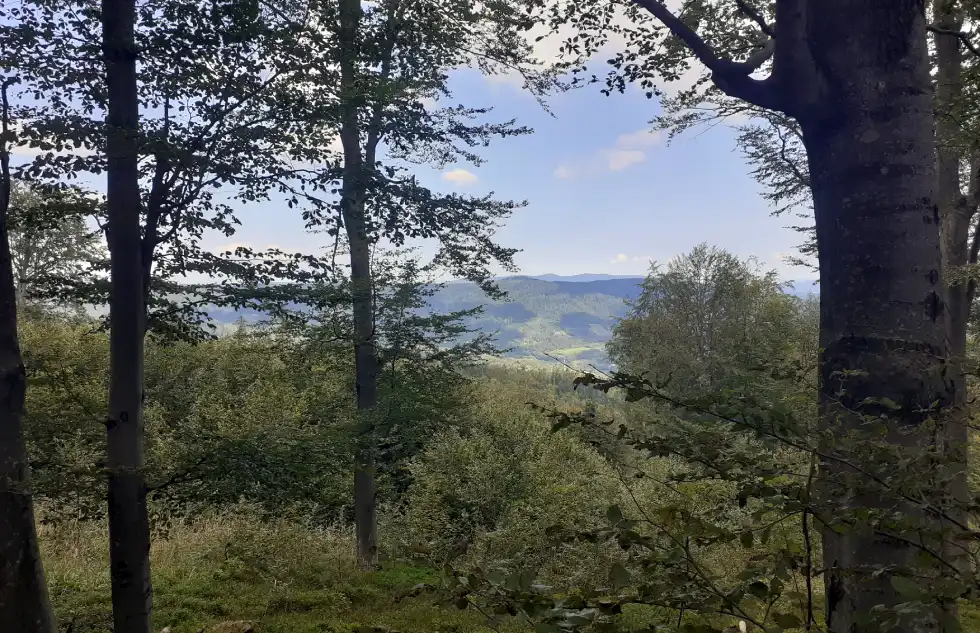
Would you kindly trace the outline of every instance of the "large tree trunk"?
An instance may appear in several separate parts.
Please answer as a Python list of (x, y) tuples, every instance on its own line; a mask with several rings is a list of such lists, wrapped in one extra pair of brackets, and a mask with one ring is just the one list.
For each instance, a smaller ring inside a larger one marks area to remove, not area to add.
[[(40, 557), (30, 482), (29, 464), (22, 424), (26, 385), (26, 377), (19, 342), (17, 323), (17, 298), (7, 226), (11, 185), (6, 147), (0, 148), (3, 176), (0, 186), (0, 628), (21, 633), (54, 633), (56, 629)], [(3, 97), (3, 132), (7, 127), (6, 93)]]
[[(821, 276), (821, 425), (831, 438), (824, 451), (855, 463), (862, 475), (835, 458), (824, 459), (822, 466), (830, 504), (872, 508), (894, 505), (898, 493), (879, 488), (868, 474), (899, 485), (895, 477), (913, 476), (920, 459), (935, 443), (935, 435), (915, 432), (928, 416), (921, 409), (952, 404), (955, 388), (946, 371), (947, 346), (941, 269), (940, 218), (937, 204), (932, 102), (922, 2), (911, 0), (838, 0), (816, 3), (808, 14), (807, 36), (817, 69), (827, 86), (821, 105), (800, 118), (811, 173)], [(916, 529), (903, 527), (886, 536), (879, 530), (823, 531), (828, 630), (837, 633), (871, 630), (863, 621), (877, 606), (891, 607), (909, 600), (893, 587), (892, 573), (873, 574), (889, 566), (922, 571), (921, 545), (931, 545), (932, 534), (923, 542)], [(855, 410), (887, 417), (890, 430), (883, 451), (867, 454), (857, 441), (868, 440)], [(938, 521), (906, 505), (898, 505), (905, 518), (926, 530), (938, 529)], [(937, 619), (926, 616), (914, 624), (904, 623), (894, 631), (937, 631)], [(913, 458), (907, 470), (896, 472), (897, 457)], [(844, 379), (845, 394), (839, 388), (843, 371), (863, 372)], [(931, 502), (945, 491), (930, 490)], [(859, 433), (856, 438), (844, 438), (847, 431)], [(867, 404), (868, 398), (881, 400), (882, 404)]]
[(145, 311), (142, 273), (140, 199), (138, 164), (139, 109), (134, 34), (136, 13), (134, 0), (102, 0), (102, 21), (108, 102), (107, 133), (107, 207), (111, 281), (110, 298), (110, 377), (107, 433), (108, 499), (112, 601), (115, 633), (146, 633), (150, 632), (151, 588), (149, 570), (149, 530), (143, 467), (143, 433), (142, 414)]

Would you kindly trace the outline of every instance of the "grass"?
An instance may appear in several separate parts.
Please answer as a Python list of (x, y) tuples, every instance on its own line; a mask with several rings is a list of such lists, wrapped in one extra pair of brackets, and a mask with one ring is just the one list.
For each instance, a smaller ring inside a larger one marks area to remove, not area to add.
[[(155, 540), (150, 552), (154, 583), (154, 632), (169, 626), (173, 633), (195, 633), (226, 621), (245, 620), (252, 623), (258, 633), (357, 633), (388, 630), (404, 633), (491, 633), (480, 613), (458, 610), (431, 593), (403, 598), (409, 589), (421, 583), (438, 583), (436, 571), (395, 561), (369, 573), (357, 567), (350, 535), (341, 532), (319, 529), (290, 520), (262, 524), (241, 512), (178, 525)], [(108, 544), (104, 524), (74, 524), (42, 528), (42, 553), (60, 630), (75, 633), (109, 633), (111, 629), (110, 591), (107, 554)], [(657, 608), (635, 607), (623, 614), (621, 623), (625, 630), (638, 630), (663, 617)], [(962, 632), (980, 633), (980, 606), (965, 603), (961, 607)], [(527, 633), (517, 622), (496, 629), (502, 633)]]
[[(483, 616), (442, 604), (433, 594), (401, 599), (405, 591), (418, 584), (438, 581), (434, 571), (395, 562), (371, 573), (359, 570), (354, 560), (351, 539), (345, 534), (284, 521), (264, 525), (242, 516), (215, 516), (191, 525), (177, 525), (164, 537), (156, 539), (150, 552), (154, 584), (154, 631), (170, 626), (173, 633), (196, 633), (223, 621), (244, 620), (252, 622), (259, 633), (351, 633), (368, 628), (389, 629), (406, 633), (483, 633), (489, 631)], [(76, 633), (108, 633), (111, 629), (110, 591), (107, 556), (108, 546), (104, 526), (89, 524), (46, 528), (41, 532), (44, 561), (60, 630)], [(517, 625), (504, 630), (517, 633)]]

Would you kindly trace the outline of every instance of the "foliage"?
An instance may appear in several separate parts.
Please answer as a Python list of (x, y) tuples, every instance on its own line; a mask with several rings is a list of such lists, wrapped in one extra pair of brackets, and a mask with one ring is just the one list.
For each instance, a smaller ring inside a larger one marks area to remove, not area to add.
[(51, 279), (85, 275), (104, 261), (106, 254), (99, 235), (88, 226), (86, 221), (95, 213), (97, 204), (90, 194), (76, 188), (52, 188), (15, 181), (11, 191), (10, 230), (8, 236), (18, 295), (22, 299), (36, 299), (45, 295), (46, 282)]
[[(136, 43), (141, 52), (140, 93), (141, 136), (138, 140), (143, 211), (142, 258), (146, 285), (150, 285), (150, 328), (168, 337), (200, 337), (206, 314), (199, 309), (207, 304), (247, 305), (249, 296), (242, 288), (279, 278), (298, 279), (324, 267), (317, 258), (277, 251), (255, 252), (250, 248), (218, 255), (201, 247), (208, 231), (230, 237), (238, 224), (233, 203), (253, 203), (292, 193), (304, 171), (293, 164), (321, 155), (330, 141), (311, 128), (298, 133), (297, 122), (309, 116), (309, 107), (294, 79), (303, 72), (301, 43), (293, 21), (259, 9), (255, 3), (173, 2), (140, 5)], [(97, 36), (99, 4), (88, 0), (62, 3), (33, 0), (2, 8), (0, 39), (8, 56), (4, 71), (17, 79), (19, 92), (13, 96), (17, 143), (36, 151), (34, 159), (19, 168), (22, 175), (38, 182), (55, 183), (100, 176), (105, 170), (104, 142), (106, 98)], [(108, 288), (100, 275), (60, 275), (49, 291), (59, 298), (90, 304), (104, 304)], [(181, 288), (181, 276), (194, 272), (207, 274), (213, 281)]]

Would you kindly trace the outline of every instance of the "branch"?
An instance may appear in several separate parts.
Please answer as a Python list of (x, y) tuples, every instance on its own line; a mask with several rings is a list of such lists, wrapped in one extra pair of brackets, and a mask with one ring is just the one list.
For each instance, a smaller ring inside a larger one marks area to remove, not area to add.
[(645, 9), (667, 27), (673, 35), (680, 39), (712, 73), (712, 78), (716, 86), (728, 95), (767, 109), (784, 111), (784, 104), (769, 79), (761, 80), (754, 79), (749, 76), (772, 57), (775, 49), (774, 39), (769, 39), (763, 47), (742, 63), (719, 57), (701, 37), (668, 9), (658, 0), (632, 0), (636, 4)]
[(8, 88), (17, 82), (17, 78), (4, 78), (0, 87), (0, 105), (2, 109), (0, 113), (0, 179), (0, 218), (5, 224), (9, 210), (12, 184), (10, 169), (10, 152), (8, 146), (10, 115), (10, 108), (8, 96)]
[(741, 12), (754, 21), (760, 27), (763, 32), (771, 38), (775, 39), (776, 35), (775, 29), (767, 23), (764, 17), (757, 11), (746, 3), (745, 0), (735, 0), (735, 2)]
[(940, 27), (930, 24), (926, 25), (927, 30), (936, 34), (951, 35), (956, 36), (973, 55), (980, 58), (980, 49), (976, 45), (972, 43), (970, 34), (960, 31)]

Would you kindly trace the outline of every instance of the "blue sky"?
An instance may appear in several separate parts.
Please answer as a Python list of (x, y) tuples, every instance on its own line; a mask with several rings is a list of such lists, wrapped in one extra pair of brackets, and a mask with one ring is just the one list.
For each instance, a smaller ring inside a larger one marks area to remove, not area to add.
[[(550, 97), (551, 116), (514, 83), (461, 70), (452, 79), (455, 100), (471, 106), (493, 106), (495, 119), (513, 119), (536, 130), (531, 136), (500, 140), (482, 152), (487, 162), (479, 168), (458, 164), (441, 171), (419, 167), (418, 177), (431, 188), (481, 194), (492, 191), (500, 198), (528, 200), (528, 206), (516, 212), (498, 235), (501, 245), (522, 249), (516, 259), (522, 274), (575, 273), (645, 274), (651, 259), (664, 262), (704, 241), (743, 256), (755, 256), (768, 268), (776, 268), (783, 279), (811, 278), (813, 273), (783, 264), (781, 260), (800, 240), (798, 233), (784, 227), (794, 219), (773, 217), (736, 146), (732, 129), (721, 126), (677, 138), (668, 146), (649, 131), (649, 122), (657, 113), (657, 103), (636, 91), (606, 97), (594, 86)], [(326, 236), (306, 233), (298, 213), (279, 203), (260, 203), (239, 210), (243, 226), (234, 237), (208, 236), (205, 246), (217, 250), (239, 244), (309, 252), (323, 246)]]
[[(800, 235), (785, 227), (793, 219), (772, 217), (736, 146), (732, 129), (721, 126), (675, 139), (669, 146), (649, 133), (649, 122), (657, 113), (657, 103), (636, 92), (605, 97), (596, 86), (565, 93), (548, 99), (553, 118), (515, 84), (462, 71), (453, 78), (454, 97), (470, 106), (492, 105), (500, 120), (512, 117), (536, 130), (531, 136), (500, 140), (481, 152), (487, 160), (482, 166), (454, 165), (442, 172), (421, 168), (418, 174), (423, 183), (434, 188), (482, 194), (491, 191), (501, 198), (526, 199), (529, 205), (515, 213), (498, 235), (500, 243), (523, 250), (516, 258), (523, 274), (574, 273), (644, 274), (651, 259), (666, 261), (705, 240), (742, 256), (755, 256), (786, 279), (809, 277), (808, 271), (784, 265), (780, 259), (800, 241)], [(297, 217), (264, 205), (242, 212), (243, 227), (233, 241), (259, 247), (275, 245), (288, 250), (306, 250), (316, 247), (323, 236), (305, 234)]]

